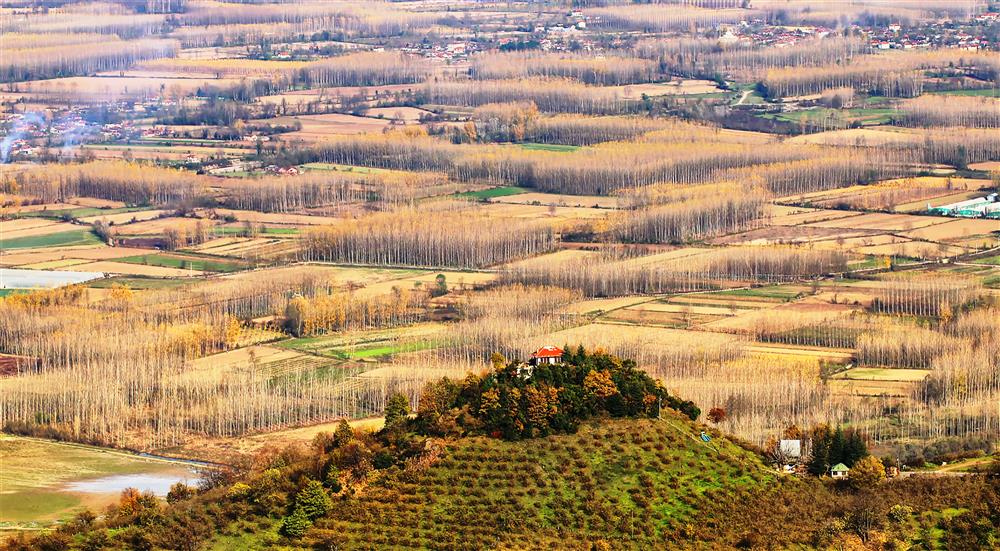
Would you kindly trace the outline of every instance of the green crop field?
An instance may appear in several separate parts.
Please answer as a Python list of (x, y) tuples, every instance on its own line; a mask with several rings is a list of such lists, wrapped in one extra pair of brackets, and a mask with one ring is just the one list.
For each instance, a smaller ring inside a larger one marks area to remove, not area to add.
[[(273, 235), (277, 236), (284, 235), (296, 235), (300, 233), (300, 228), (288, 227), (263, 227), (261, 228), (255, 228), (254, 231), (262, 235)], [(213, 234), (219, 236), (244, 236), (247, 232), (246, 228), (238, 227), (217, 227), (212, 230)]]
[(103, 242), (89, 229), (84, 229), (37, 236), (28, 236), (9, 239), (0, 239), (0, 250), (6, 250), (36, 248), (52, 247), (59, 246), (70, 246), (94, 244), (99, 244)]
[(933, 94), (944, 95), (967, 96), (975, 96), (1000, 98), (1000, 88), (981, 88), (979, 89), (966, 89), (954, 90), (938, 91), (932, 92)]
[(301, 165), (300, 168), (311, 170), (324, 170), (331, 171), (352, 172), (364, 174), (375, 174), (393, 172), (390, 170), (357, 166), (318, 162), (312, 162)]
[[(320, 336), (288, 339), (275, 344), (280, 347), (341, 360), (365, 360), (391, 356), (397, 354), (431, 349), (440, 345), (439, 340), (432, 337), (432, 329), (423, 329), (419, 326), (365, 332), (364, 336), (356, 338), (346, 337), (340, 333)], [(399, 337), (410, 334), (412, 338), (400, 342)], [(428, 335), (423, 339), (414, 339), (418, 335)]]
[(532, 143), (524, 143), (519, 145), (525, 149), (529, 150), (540, 151), (565, 152), (572, 152), (580, 149), (581, 146), (556, 144)]
[(87, 287), (98, 288), (109, 288), (119, 284), (134, 290), (145, 290), (170, 289), (179, 287), (190, 284), (191, 281), (184, 279), (161, 278), (145, 277), (114, 277), (94, 280), (87, 283)]
[(186, 254), (157, 253), (145, 255), (140, 255), (118, 259), (116, 261), (136, 264), (213, 272), (233, 272), (246, 269), (246, 264), (240, 262), (220, 260)]
[(74, 219), (104, 215), (110, 215), (122, 213), (143, 211), (149, 209), (146, 207), (129, 207), (105, 209), (90, 207), (79, 207), (81, 208), (50, 210), (35, 211), (19, 214), (19, 217), (28, 218), (49, 218), (56, 219), (69, 218)]
[(717, 292), (708, 294), (708, 296), (723, 296), (748, 297), (778, 299), (785, 301), (790, 301), (800, 296), (802, 292), (801, 287), (774, 285), (776, 286), (770, 286), (745, 289), (737, 289)]
[(889, 108), (863, 108), (845, 109), (812, 108), (796, 111), (792, 111), (780, 113), (770, 113), (759, 115), (761, 118), (796, 124), (804, 122), (811, 124), (822, 124), (834, 127), (840, 126), (845, 127), (851, 124), (859, 124), (863, 126), (886, 124), (891, 121), (894, 116), (898, 114), (897, 110)]
[(988, 257), (973, 260), (974, 263), (979, 264), (991, 265), (996, 266), (1000, 266), (1000, 255)]
[(529, 192), (530, 190), (526, 188), (514, 186), (505, 186), (472, 192), (467, 192), (456, 194), (457, 197), (477, 199), (487, 199), (521, 194)]
[(29, 290), (21, 289), (0, 289), (0, 298), (8, 296), (14, 294), (31, 292)]

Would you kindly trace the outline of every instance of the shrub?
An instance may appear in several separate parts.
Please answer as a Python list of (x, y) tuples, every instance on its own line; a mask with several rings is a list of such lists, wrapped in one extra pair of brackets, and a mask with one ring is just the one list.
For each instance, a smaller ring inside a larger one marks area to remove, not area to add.
[(292, 538), (299, 538), (304, 535), (311, 525), (311, 521), (301, 507), (297, 507), (292, 513), (283, 519), (279, 531), (283, 535)]
[(850, 470), (848, 474), (848, 478), (852, 486), (858, 489), (869, 489), (874, 487), (886, 479), (885, 468), (880, 460), (873, 456), (867, 456), (856, 463)]

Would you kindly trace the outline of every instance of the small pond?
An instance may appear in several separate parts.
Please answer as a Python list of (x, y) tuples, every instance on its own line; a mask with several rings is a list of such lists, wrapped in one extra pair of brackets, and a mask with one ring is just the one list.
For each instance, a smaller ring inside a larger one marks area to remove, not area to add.
[(71, 482), (64, 487), (66, 491), (94, 494), (116, 494), (127, 488), (135, 488), (142, 492), (150, 491), (159, 496), (165, 496), (172, 485), (178, 482), (193, 484), (197, 481), (198, 475), (192, 471), (178, 470), (174, 472), (169, 472), (150, 474), (137, 474), (113, 475), (95, 479)]

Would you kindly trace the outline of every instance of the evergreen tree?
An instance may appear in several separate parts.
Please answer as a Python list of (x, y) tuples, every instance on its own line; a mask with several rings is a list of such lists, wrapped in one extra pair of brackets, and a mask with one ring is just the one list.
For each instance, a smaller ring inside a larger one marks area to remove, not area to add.
[(846, 435), (842, 457), (842, 462), (851, 467), (860, 460), (868, 455), (867, 445), (859, 432), (855, 430), (851, 430)]
[(846, 441), (844, 432), (842, 427), (838, 426), (831, 437), (829, 447), (829, 458), (831, 466), (840, 463), (844, 463), (849, 466), (851, 465), (846, 462), (844, 457)]
[(832, 460), (830, 452), (831, 436), (829, 429), (824, 426), (816, 427), (812, 432), (812, 450), (810, 458), (807, 464), (807, 471), (816, 476), (821, 476), (827, 474), (829, 467), (836, 463)]
[(279, 530), (281, 534), (291, 538), (298, 538), (303, 536), (311, 525), (311, 522), (301, 507), (296, 507), (293, 511), (291, 515), (286, 516), (283, 520)]
[(308, 519), (312, 520), (323, 516), (329, 511), (332, 506), (332, 501), (321, 483), (316, 480), (309, 480), (301, 491), (296, 495), (296, 509), (301, 509)]
[(353, 430), (346, 420), (342, 420), (338, 425), (333, 437), (333, 442), (336, 447), (340, 447), (348, 443), (354, 437)]
[(408, 399), (402, 393), (396, 393), (389, 398), (385, 410), (385, 428), (392, 428), (407, 418), (410, 412), (410, 407)]

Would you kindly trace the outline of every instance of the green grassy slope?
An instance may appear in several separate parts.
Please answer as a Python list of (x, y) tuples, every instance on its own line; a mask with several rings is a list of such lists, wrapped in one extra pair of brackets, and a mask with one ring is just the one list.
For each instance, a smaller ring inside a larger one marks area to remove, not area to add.
[(720, 495), (763, 486), (776, 476), (767, 471), (757, 456), (719, 437), (705, 444), (693, 424), (673, 414), (669, 419), (607, 421), (595, 426), (584, 426), (577, 434), (517, 442), (478, 437), (459, 440), (446, 449), (438, 461), (424, 471), (392, 473), (365, 489), (359, 499), (336, 504), (330, 517), (317, 521), (315, 537), (334, 537), (346, 548), (392, 545), (408, 548), (588, 548), (594, 543), (627, 540), (647, 549), (685, 533), (698, 508)]

